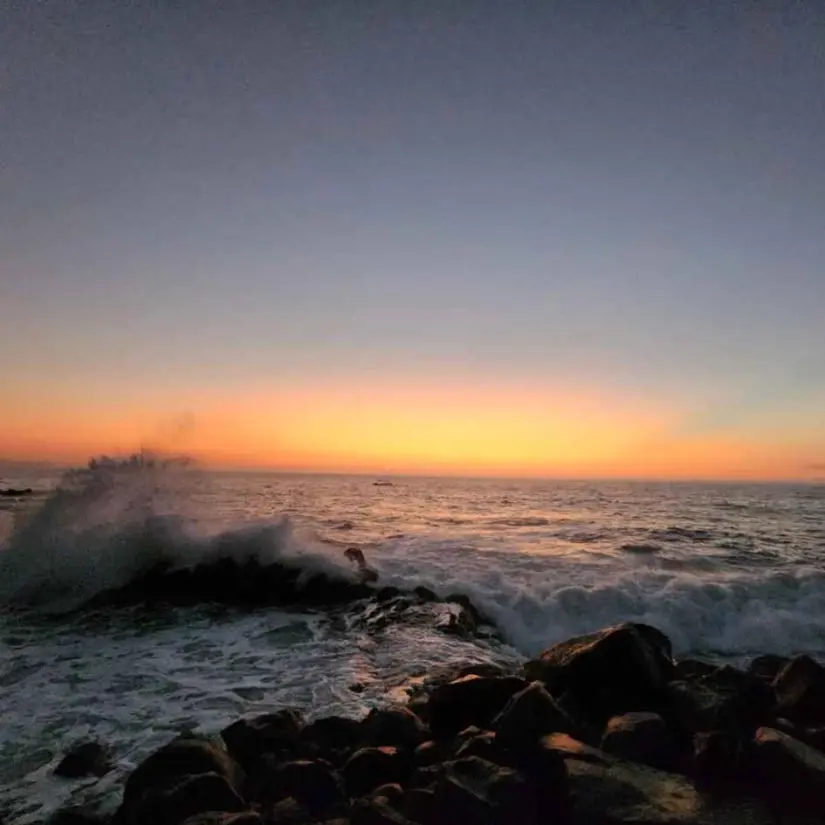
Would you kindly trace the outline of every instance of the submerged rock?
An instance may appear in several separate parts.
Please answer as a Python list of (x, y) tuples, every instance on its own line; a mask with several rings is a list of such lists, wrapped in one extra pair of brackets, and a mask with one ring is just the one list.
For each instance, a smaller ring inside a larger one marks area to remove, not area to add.
[(73, 779), (91, 776), (102, 777), (112, 769), (111, 758), (108, 750), (98, 742), (87, 742), (75, 746), (67, 752), (55, 769), (54, 773), (58, 776)]

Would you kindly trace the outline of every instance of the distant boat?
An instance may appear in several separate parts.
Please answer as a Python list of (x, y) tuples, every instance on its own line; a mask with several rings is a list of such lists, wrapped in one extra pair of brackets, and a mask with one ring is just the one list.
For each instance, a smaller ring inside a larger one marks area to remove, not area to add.
[(386, 480), (378, 480), (373, 482), (373, 486), (390, 487), (394, 486), (393, 482)]

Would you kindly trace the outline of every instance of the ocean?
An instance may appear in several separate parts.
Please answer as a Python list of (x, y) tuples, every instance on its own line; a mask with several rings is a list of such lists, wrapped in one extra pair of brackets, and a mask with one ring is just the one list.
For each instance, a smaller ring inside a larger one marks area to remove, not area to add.
[[(559, 640), (624, 620), (650, 623), (670, 636), (677, 654), (738, 662), (762, 653), (825, 655), (825, 486), (356, 477), (207, 472), (199, 469), (153, 467), (112, 475), (103, 483), (94, 472), (63, 481), (56, 473), (18, 471), (0, 479), (0, 487), (34, 487), (32, 496), (0, 498), (0, 809), (6, 823), (36, 822), (65, 803), (116, 804), (122, 778), (150, 751), (186, 728), (213, 733), (240, 716), (294, 705), (311, 717), (332, 713), (358, 716), (375, 706), (404, 701), (423, 678), (450, 663), (519, 663)], [(347, 609), (306, 611), (278, 607), (252, 610), (214, 606), (76, 610), (97, 593), (123, 584), (160, 556), (181, 567), (223, 556), (278, 561), (352, 578), (356, 573), (342, 552), (351, 545), (361, 549), (383, 585), (467, 594), (492, 626), (466, 639), (402, 617), (370, 627), (348, 619)], [(100, 780), (67, 782), (51, 775), (59, 756), (72, 744), (93, 737), (112, 746), (118, 769)]]

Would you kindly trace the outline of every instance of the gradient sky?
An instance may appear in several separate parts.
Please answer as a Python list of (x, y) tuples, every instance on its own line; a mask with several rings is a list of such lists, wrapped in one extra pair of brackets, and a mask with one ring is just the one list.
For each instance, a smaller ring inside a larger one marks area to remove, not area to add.
[(0, 11), (0, 456), (68, 460), (148, 443), (187, 451), (219, 464), (315, 469), (555, 475), (814, 478), (825, 468), (825, 2), (806, 2), (425, 0), (117, 2), (5, 2)]

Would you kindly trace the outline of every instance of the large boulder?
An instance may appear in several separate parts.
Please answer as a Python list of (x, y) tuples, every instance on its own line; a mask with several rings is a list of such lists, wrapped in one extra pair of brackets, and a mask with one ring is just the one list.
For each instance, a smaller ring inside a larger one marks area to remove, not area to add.
[(343, 799), (342, 791), (338, 778), (331, 768), (323, 763), (307, 760), (298, 760), (278, 765), (271, 777), (271, 789), (275, 799), (291, 797), (313, 815), (319, 815), (328, 811)]
[(711, 673), (690, 681), (675, 681), (668, 685), (668, 713), (673, 726), (689, 736), (697, 732), (724, 730), (738, 732), (746, 739), (750, 739), (757, 727), (771, 721), (775, 714), (775, 697), (772, 688), (759, 678), (726, 665), (718, 668)]
[(552, 732), (572, 732), (573, 723), (540, 682), (535, 681), (513, 696), (494, 722), (497, 745), (516, 754), (533, 750), (541, 737)]
[(91, 776), (102, 777), (112, 769), (111, 758), (108, 749), (98, 742), (93, 741), (79, 744), (71, 748), (64, 756), (55, 769), (55, 775), (65, 778), (73, 779)]
[(212, 772), (186, 777), (174, 786), (151, 791), (143, 795), (137, 805), (130, 812), (129, 821), (138, 825), (148, 822), (152, 822), (158, 825), (178, 825), (193, 816), (210, 812), (243, 812), (247, 807), (244, 801), (223, 776)]
[(250, 772), (254, 770), (257, 762), (265, 755), (272, 755), (288, 759), (294, 754), (304, 723), (302, 714), (294, 709), (288, 708), (279, 711), (247, 719), (241, 719), (224, 729), (221, 734), (228, 751), (237, 762)]
[(644, 763), (656, 767), (666, 768), (673, 767), (678, 759), (678, 748), (673, 736), (660, 715), (649, 712), (634, 712), (613, 717), (609, 720), (601, 740), (601, 748), (608, 753), (632, 761)]
[(383, 746), (363, 748), (354, 753), (342, 768), (342, 774), (347, 792), (352, 797), (364, 796), (379, 786), (394, 783), (404, 783), (409, 775), (412, 767), (411, 756), (393, 747)]
[(525, 664), (525, 673), (529, 679), (542, 681), (553, 695), (558, 696), (570, 691), (578, 705), (584, 708), (592, 719), (604, 723), (610, 716), (636, 710), (659, 710), (663, 689), (672, 676), (674, 667), (670, 642), (664, 634), (649, 625), (626, 623), (574, 638), (551, 647), (534, 660)]
[(750, 674), (766, 681), (772, 683), (781, 670), (791, 661), (788, 657), (781, 656), (774, 654), (766, 654), (756, 657), (750, 661), (747, 669)]
[[(119, 821), (132, 822), (141, 816), (145, 800), (151, 797), (157, 802), (158, 798), (175, 789), (165, 808), (171, 810), (194, 789), (207, 788), (231, 807), (214, 809), (233, 811), (242, 809), (237, 801), (244, 783), (244, 773), (227, 752), (210, 740), (194, 737), (179, 737), (146, 758), (129, 776), (124, 787), (123, 799), (118, 817)], [(208, 780), (202, 780), (202, 786), (195, 785), (185, 789), (180, 787), (188, 781), (199, 776), (207, 776)], [(188, 815), (195, 814), (207, 809), (202, 808), (189, 811)]]
[(771, 825), (772, 819), (768, 811), (758, 801), (746, 798), (717, 798), (699, 789), (686, 777), (658, 770), (648, 766), (614, 758), (600, 750), (587, 746), (562, 734), (555, 734), (544, 739), (544, 745), (563, 756), (567, 770), (575, 822), (605, 825), (732, 825)]
[(773, 683), (778, 702), (778, 708), (780, 715), (803, 727), (813, 727), (825, 725), (825, 669), (809, 656), (798, 656), (786, 664), (778, 673)]
[(470, 725), (474, 725), (482, 729), (488, 726), (513, 695), (527, 686), (527, 682), (517, 677), (509, 676), (499, 676), (487, 677), (471, 674), (435, 688), (430, 695), (428, 703), (428, 716), (431, 730), (438, 739), (452, 736)]
[(315, 758), (320, 757), (326, 759), (336, 765), (343, 764), (346, 760), (357, 747), (362, 735), (362, 729), (361, 722), (352, 718), (337, 716), (330, 716), (315, 720), (300, 731), (299, 738), (299, 750), (302, 756)]
[(803, 743), (780, 731), (769, 728), (759, 728), (754, 738), (751, 759), (757, 789), (770, 800), (778, 811), (797, 810), (820, 818), (825, 817), (825, 754)]
[(405, 708), (396, 708), (383, 710), (373, 709), (363, 721), (361, 727), (362, 740), (365, 745), (374, 746), (380, 746), (385, 745), (412, 750), (427, 740), (428, 736), (424, 723), (411, 711)]
[(405, 815), (389, 804), (385, 798), (357, 799), (352, 807), (349, 822), (353, 825), (412, 825)]

